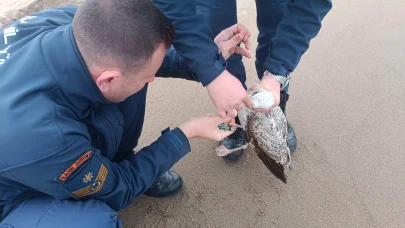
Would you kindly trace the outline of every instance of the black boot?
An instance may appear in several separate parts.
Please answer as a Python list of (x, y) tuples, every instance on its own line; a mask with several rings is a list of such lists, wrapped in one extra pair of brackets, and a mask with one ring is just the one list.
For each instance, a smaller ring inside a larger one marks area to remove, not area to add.
[[(227, 148), (229, 149), (233, 149), (241, 147), (245, 145), (246, 143), (246, 138), (244, 130), (240, 128), (239, 127), (236, 131), (229, 136), (220, 141), (219, 145), (223, 145)], [(244, 151), (243, 149), (234, 152), (225, 156), (224, 159), (232, 161), (236, 161), (240, 159), (242, 156)], [(238, 117), (236, 117), (235, 122), (238, 124), (240, 124)]]
[(154, 183), (144, 194), (151, 197), (160, 198), (172, 196), (176, 195), (182, 188), (183, 184), (183, 181), (181, 177), (176, 173), (172, 171), (168, 171), (156, 180)]
[[(291, 153), (295, 151), (296, 150), (297, 142), (297, 141), (294, 129), (293, 128), (289, 123), (287, 120), (288, 132), (287, 144), (290, 149), (290, 151)], [(280, 103), (279, 105), (285, 115), (286, 115), (286, 105), (289, 98), (289, 94), (285, 92), (281, 92), (280, 95)]]

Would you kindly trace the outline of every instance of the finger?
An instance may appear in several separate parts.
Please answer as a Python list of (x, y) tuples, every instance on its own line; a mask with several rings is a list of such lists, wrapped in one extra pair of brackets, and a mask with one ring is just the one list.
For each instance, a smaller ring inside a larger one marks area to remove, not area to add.
[[(221, 36), (221, 37), (223, 40), (227, 40), (229, 39), (236, 34), (241, 34), (244, 40), (249, 38), (251, 34), (249, 30), (244, 26), (241, 24), (234, 24), (234, 25), (225, 29), (220, 32), (220, 36), (219, 34), (218, 37)], [(245, 39), (245, 35), (247, 35), (247, 36)], [(247, 39), (246, 42), (248, 41)]]
[(251, 58), (252, 56), (248, 51), (240, 47), (235, 47), (234, 53), (235, 53), (239, 54), (248, 58)]
[(232, 118), (228, 123), (228, 125), (232, 126), (236, 124), (235, 122), (235, 118)]
[(236, 110), (239, 111), (243, 109), (243, 103), (239, 103), (241, 104), (237, 105)]
[(231, 30), (234, 34), (243, 33), (241, 34), (246, 34), (248, 30), (247, 31), (246, 27), (239, 23), (235, 24), (227, 29)]
[(220, 141), (225, 138), (229, 136), (234, 133), (234, 131), (230, 131), (218, 130), (219, 131), (219, 135), (218, 133), (217, 136), (215, 140), (218, 141)]
[(273, 108), (268, 109), (254, 108), (252, 108), (253, 111), (260, 112), (264, 113), (269, 111)]
[(243, 41), (245, 44), (247, 50), (250, 50), (251, 44), (249, 39), (251, 35), (251, 33), (244, 25), (240, 24), (238, 24), (238, 33), (240, 33), (244, 34)]
[(241, 34), (237, 34), (233, 36), (230, 40), (232, 44), (232, 46), (230, 48), (237, 46), (238, 44), (242, 42), (243, 38), (243, 36)]
[[(238, 24), (236, 24), (232, 26), (223, 30), (216, 36), (215, 41), (224, 41), (228, 40), (236, 34), (241, 33), (238, 30)], [(245, 33), (242, 34), (245, 35)]]
[(258, 89), (258, 88), (257, 84), (256, 86), (253, 86), (248, 89), (248, 91), (254, 91)]
[(245, 35), (243, 39), (243, 43), (244, 43), (247, 50), (250, 50), (251, 46), (251, 43), (249, 37), (250, 39), (250, 32), (246, 34)]
[(253, 106), (253, 104), (251, 99), (249, 95), (247, 93), (243, 101), (243, 102), (250, 110)]
[(234, 33), (238, 33), (249, 34), (249, 35), (248, 39), (250, 36), (250, 32), (243, 24), (239, 23), (237, 25), (237, 31)]
[(235, 118), (232, 117), (227, 115), (226, 117), (222, 118), (218, 116), (217, 116), (216, 120), (215, 120), (217, 124), (226, 123), (227, 123), (233, 119)]
[(231, 40), (226, 41), (222, 44), (220, 48), (222, 53), (226, 52), (230, 52), (229, 51), (237, 46), (242, 40), (242, 36), (239, 34), (235, 35), (230, 39)]
[(215, 115), (211, 113), (209, 113), (204, 116), (209, 117), (213, 117)]
[(276, 98), (272, 108), (276, 106), (279, 106), (280, 102), (280, 99), (278, 98)]
[(220, 111), (219, 110), (218, 115), (220, 118), (225, 118), (227, 115), (228, 114), (224, 111)]
[(237, 115), (237, 110), (235, 109), (233, 109), (227, 112), (227, 118), (230, 117), (231, 118), (235, 118)]
[(252, 108), (252, 110), (259, 112), (266, 113), (264, 112), (269, 112), (271, 110), (275, 107), (279, 105), (275, 103), (276, 104), (274, 104), (269, 108), (264, 109), (262, 108)]

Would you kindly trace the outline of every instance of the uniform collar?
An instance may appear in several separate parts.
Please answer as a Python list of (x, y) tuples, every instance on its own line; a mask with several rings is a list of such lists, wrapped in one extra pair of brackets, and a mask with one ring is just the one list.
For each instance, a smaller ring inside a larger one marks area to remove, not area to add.
[(72, 32), (72, 24), (60, 27), (45, 35), (41, 43), (44, 58), (49, 70), (62, 93), (72, 106), (78, 111), (83, 111), (89, 108), (110, 103), (103, 95), (93, 80), (79, 51)]

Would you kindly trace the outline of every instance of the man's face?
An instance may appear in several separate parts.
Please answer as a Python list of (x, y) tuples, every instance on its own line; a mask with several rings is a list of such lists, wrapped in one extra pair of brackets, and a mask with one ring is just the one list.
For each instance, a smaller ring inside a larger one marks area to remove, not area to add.
[(154, 81), (156, 73), (160, 67), (163, 61), (166, 52), (165, 48), (163, 44), (161, 44), (154, 53), (150, 60), (149, 60), (139, 69), (134, 70), (136, 73), (132, 75), (125, 75), (119, 71), (108, 71), (105, 76), (101, 75), (97, 80), (97, 84), (104, 96), (111, 102), (118, 103), (124, 101), (125, 99), (141, 90), (146, 84)]

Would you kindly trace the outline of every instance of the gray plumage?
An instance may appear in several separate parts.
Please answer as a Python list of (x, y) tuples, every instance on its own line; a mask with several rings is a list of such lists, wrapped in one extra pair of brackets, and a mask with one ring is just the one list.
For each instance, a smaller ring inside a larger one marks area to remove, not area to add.
[[(286, 117), (279, 106), (276, 106), (266, 113), (256, 112), (245, 107), (238, 114), (241, 124), (245, 129), (247, 141), (264, 164), (277, 178), (286, 183), (285, 167), (289, 167), (291, 160), (291, 156), (290, 151), (287, 145), (287, 138), (288, 134)], [(274, 103), (274, 99), (272, 93), (262, 89), (257, 90), (259, 91), (249, 92), (255, 107), (269, 107)], [(219, 156), (223, 156), (239, 149), (229, 150), (223, 147), (217, 147), (217, 153)], [(246, 145), (242, 148), (246, 149), (248, 145)]]

